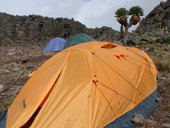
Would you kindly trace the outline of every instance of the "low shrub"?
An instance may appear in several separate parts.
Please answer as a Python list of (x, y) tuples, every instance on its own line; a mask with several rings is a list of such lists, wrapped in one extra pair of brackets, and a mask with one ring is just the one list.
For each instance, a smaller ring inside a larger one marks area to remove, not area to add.
[(5, 110), (2, 108), (0, 108), (0, 112), (3, 112)]
[(170, 72), (170, 58), (163, 58), (159, 59), (158, 57), (155, 57), (153, 60), (156, 66), (158, 71), (165, 72)]
[(162, 43), (169, 44), (170, 44), (170, 36), (168, 37), (159, 38), (155, 40), (149, 40), (148, 42), (151, 44), (157, 43), (161, 43), (164, 44)]
[(4, 101), (3, 102), (4, 105), (8, 105), (12, 104), (12, 103), (14, 99), (8, 99)]
[(154, 52), (155, 48), (154, 50), (154, 46), (150, 46), (152, 47), (149, 47), (149, 51), (152, 52)]
[(163, 43), (170, 44), (170, 37), (164, 37), (166, 38), (162, 38), (163, 42)]

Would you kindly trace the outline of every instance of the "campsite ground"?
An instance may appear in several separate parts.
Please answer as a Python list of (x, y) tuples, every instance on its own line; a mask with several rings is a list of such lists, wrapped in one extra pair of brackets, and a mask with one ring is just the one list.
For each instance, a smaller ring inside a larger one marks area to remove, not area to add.
[[(42, 49), (44, 48), (44, 44), (42, 43), (36, 43), (38, 44), (32, 43), (30, 46), (30, 43), (27, 43), (21, 44), (14, 43), (10, 45), (1, 45), (0, 48), (0, 111), (2, 111), (8, 108), (12, 101), (16, 96), (19, 91), (28, 79), (27, 75), (36, 69), (41, 65), (49, 58), (55, 53), (48, 54), (42, 53)], [(169, 72), (170, 66), (169, 68), (170, 60), (170, 45), (164, 45), (157, 43), (159, 44), (146, 44), (138, 45), (139, 48), (145, 50), (152, 58), (156, 64), (160, 72), (159, 73), (159, 77), (158, 84), (160, 88), (160, 91), (162, 99), (163, 99), (161, 104), (145, 122), (143, 125), (139, 126), (141, 128), (170, 128), (170, 94), (169, 96), (170, 90), (170, 70)]]

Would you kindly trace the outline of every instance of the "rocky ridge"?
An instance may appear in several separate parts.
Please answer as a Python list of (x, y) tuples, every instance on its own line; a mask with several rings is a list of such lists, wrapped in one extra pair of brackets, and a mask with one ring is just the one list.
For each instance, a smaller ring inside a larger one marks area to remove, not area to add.
[(28, 41), (33, 41), (38, 42), (44, 40), (48, 40), (51, 38), (58, 37), (62, 37), (66, 39), (68, 39), (74, 35), (78, 33), (86, 33), (96, 39), (103, 40), (110, 40), (108, 41), (118, 40), (119, 36), (119, 32), (116, 31), (109, 27), (105, 27), (92, 29), (87, 28), (86, 26), (77, 21), (76, 21), (72, 18), (73, 19), (61, 18), (55, 18), (57, 19), (47, 17), (43, 17), (38, 15), (20, 16), (15, 16), (4, 13), (0, 13), (0, 44), (3, 43), (10, 43), (14, 41), (20, 43)]
[(167, 2), (160, 2), (160, 4), (153, 9), (146, 17), (147, 18), (142, 19), (141, 24), (142, 22), (142, 30), (144, 34), (148, 34), (148, 36), (152, 36), (165, 37), (170, 35), (170, 0), (165, 1)]

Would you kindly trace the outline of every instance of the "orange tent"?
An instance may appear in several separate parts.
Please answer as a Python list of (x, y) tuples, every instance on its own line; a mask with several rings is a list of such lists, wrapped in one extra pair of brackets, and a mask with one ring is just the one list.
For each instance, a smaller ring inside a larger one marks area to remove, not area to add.
[[(106, 127), (110, 124), (129, 112), (138, 106), (150, 96), (157, 88), (157, 81), (156, 79), (157, 71), (152, 61), (146, 53), (135, 48), (121, 46), (113, 43), (93, 41), (94, 42), (84, 43), (70, 47), (55, 55), (47, 61), (37, 70), (33, 74), (21, 90), (8, 111), (7, 123), (6, 128), (23, 128), (35, 114), (35, 119), (32, 120), (30, 128), (63, 128), (67, 127), (72, 128), (99, 128)], [(152, 102), (156, 102), (154, 97)], [(152, 99), (149, 99), (150, 104)]]

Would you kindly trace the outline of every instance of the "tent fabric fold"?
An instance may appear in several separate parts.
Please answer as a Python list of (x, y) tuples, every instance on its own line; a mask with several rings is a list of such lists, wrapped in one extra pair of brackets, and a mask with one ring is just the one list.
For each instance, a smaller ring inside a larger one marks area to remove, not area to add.
[[(16, 127), (16, 128), (20, 127), (25, 124), (28, 120), (33, 114), (41, 103), (45, 97), (60, 73), (70, 54), (71, 50), (67, 50), (69, 51), (65, 51), (61, 54), (59, 53), (51, 58), (46, 62), (45, 62), (43, 66), (41, 66), (27, 82), (21, 90), (11, 106), (10, 107), (8, 111), (9, 115), (7, 119), (7, 127), (11, 128)], [(23, 101), (24, 103), (25, 101), (26, 107), (23, 106)]]

